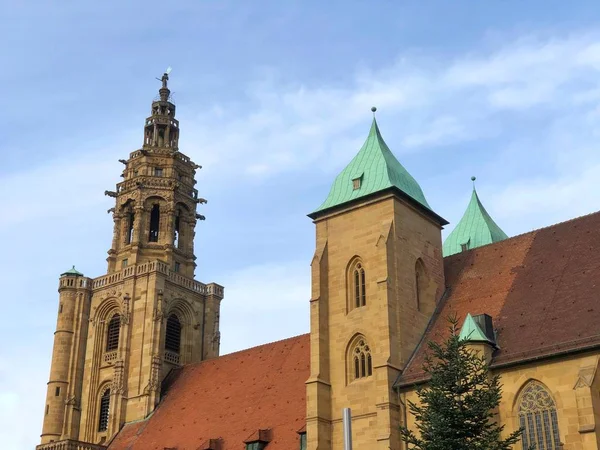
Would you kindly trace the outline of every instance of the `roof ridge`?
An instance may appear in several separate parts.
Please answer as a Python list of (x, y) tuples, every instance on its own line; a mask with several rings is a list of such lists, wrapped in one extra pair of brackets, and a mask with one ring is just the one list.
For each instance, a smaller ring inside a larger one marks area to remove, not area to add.
[(243, 353), (248, 352), (269, 346), (282, 343), (287, 341), (298, 340), (298, 341), (305, 337), (310, 336), (310, 333), (305, 333), (303, 334), (294, 336), (266, 343), (229, 353), (213, 358), (186, 364), (182, 368), (184, 369), (188, 367), (194, 367), (200, 365), (204, 363), (208, 363), (213, 362), (219, 360), (219, 361), (226, 360)]
[(591, 213), (585, 214), (553, 224), (534, 229), (523, 233), (512, 236), (510, 236), (504, 240), (482, 245), (478, 247), (469, 249), (461, 252), (446, 256), (444, 256), (444, 259), (451, 258), (457, 255), (460, 255), (468, 253), (474, 250), (480, 250), (480, 249), (494, 246), (509, 242), (513, 242), (518, 239), (522, 238), (528, 235), (544, 230), (553, 228), (559, 226), (582, 219), (593, 215), (600, 214), (600, 209)]

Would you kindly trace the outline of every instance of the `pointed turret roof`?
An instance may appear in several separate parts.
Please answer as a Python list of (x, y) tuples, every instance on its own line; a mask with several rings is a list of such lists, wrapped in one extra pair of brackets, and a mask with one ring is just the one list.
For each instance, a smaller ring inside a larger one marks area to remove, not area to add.
[[(473, 190), (470, 202), (463, 216), (455, 228), (447, 237), (443, 245), (443, 252), (444, 256), (449, 256), (463, 251), (463, 245), (466, 245), (466, 250), (501, 241), (508, 238), (505, 232), (495, 223), (482, 204), (473, 185)], [(472, 177), (472, 181), (475, 181), (475, 177)]]
[(481, 328), (470, 314), (467, 314), (459, 335), (459, 340), (465, 340), (469, 342), (487, 342), (491, 343), (490, 339), (487, 337)]
[[(444, 220), (432, 211), (418, 183), (400, 163), (391, 151), (383, 139), (376, 120), (374, 116), (367, 139), (357, 154), (340, 174), (336, 178), (326, 199), (316, 211), (309, 216), (313, 217), (317, 213), (346, 203), (359, 198), (391, 188), (395, 188), (399, 190), (421, 207), (434, 214), (436, 218), (445, 224)], [(374, 113), (376, 108), (371, 108)]]
[(83, 276), (83, 273), (80, 272), (76, 270), (74, 264), (71, 269), (61, 274), (61, 276)]

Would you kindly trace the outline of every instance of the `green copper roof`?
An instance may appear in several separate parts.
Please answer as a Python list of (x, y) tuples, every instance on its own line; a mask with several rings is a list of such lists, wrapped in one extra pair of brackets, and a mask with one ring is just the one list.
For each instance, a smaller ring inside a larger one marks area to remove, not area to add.
[(490, 342), (490, 341), (470, 314), (468, 314), (464, 322), (463, 326), (459, 335), (459, 339), (468, 341), (473, 342)]
[(83, 276), (83, 273), (80, 272), (76, 270), (74, 264), (71, 269), (61, 274), (61, 276)]
[(374, 117), (368, 137), (358, 153), (347, 166), (336, 178), (327, 198), (315, 212), (321, 211), (391, 187), (396, 187), (429, 210), (431, 209), (419, 185), (416, 181), (399, 162), (393, 154), (381, 136), (377, 123)]
[(482, 204), (474, 187), (473, 188), (472, 196), (466, 211), (454, 230), (447, 237), (443, 245), (443, 255), (447, 256), (458, 253), (462, 251), (462, 245), (466, 243), (466, 249), (470, 249), (497, 242), (509, 238), (492, 219)]

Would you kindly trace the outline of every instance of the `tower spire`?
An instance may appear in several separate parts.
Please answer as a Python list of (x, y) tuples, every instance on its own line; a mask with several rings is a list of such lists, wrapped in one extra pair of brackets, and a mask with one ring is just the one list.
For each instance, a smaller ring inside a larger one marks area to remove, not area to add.
[(169, 75), (172, 68), (169, 67), (164, 73), (161, 78), (155, 78), (163, 83), (159, 91), (159, 99), (152, 102), (151, 112), (151, 116), (146, 119), (144, 135), (144, 150), (156, 153), (168, 153), (178, 151), (179, 124), (175, 117), (175, 106), (172, 101), (171, 96), (171, 92), (168, 86)]
[(500, 241), (509, 238), (506, 234), (495, 222), (484, 207), (479, 198), (475, 186), (476, 177), (472, 175), (471, 180), (473, 184), (471, 199), (463, 216), (454, 229), (448, 236), (444, 242), (443, 247), (443, 255), (447, 256), (474, 248)]
[(169, 78), (170, 68), (169, 68), (163, 75), (160, 80), (162, 82), (162, 86), (159, 90), (159, 92), (160, 100), (164, 102), (168, 101), (170, 95), (170, 91), (167, 86)]

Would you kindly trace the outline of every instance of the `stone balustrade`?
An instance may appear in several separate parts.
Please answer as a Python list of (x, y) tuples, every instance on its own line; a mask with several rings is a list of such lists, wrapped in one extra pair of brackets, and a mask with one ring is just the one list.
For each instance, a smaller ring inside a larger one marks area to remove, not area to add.
[(70, 440), (64, 440), (47, 443), (36, 446), (36, 450), (104, 450), (108, 448), (106, 446), (78, 441), (68, 439)]
[[(85, 287), (91, 286), (94, 290), (108, 287), (114, 284), (119, 284), (122, 280), (136, 276), (140, 276), (154, 272), (158, 272), (164, 274), (170, 282), (194, 292), (206, 295), (213, 295), (222, 298), (224, 295), (224, 288), (218, 284), (212, 283), (207, 285), (190, 278), (182, 275), (171, 270), (167, 264), (158, 260), (128, 266), (119, 271), (93, 279), (85, 278), (81, 278), (79, 282), (84, 284), (80, 286)], [(61, 278), (60, 283), (67, 282)]]

